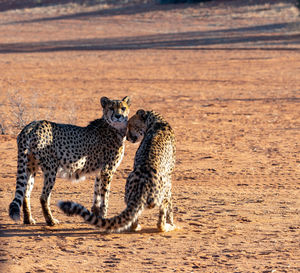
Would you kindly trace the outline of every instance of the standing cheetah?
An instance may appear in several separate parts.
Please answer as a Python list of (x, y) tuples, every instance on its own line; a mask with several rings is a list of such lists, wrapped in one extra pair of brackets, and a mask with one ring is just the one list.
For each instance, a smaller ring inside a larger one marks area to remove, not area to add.
[(125, 97), (121, 100), (111, 100), (106, 97), (102, 97), (100, 101), (103, 109), (103, 118), (92, 121), (87, 127), (80, 127), (73, 125), (59, 124), (47, 121), (35, 121), (27, 125), (18, 136), (17, 140), (18, 146), (18, 159), (17, 176), (15, 197), (9, 207), (9, 214), (12, 219), (16, 221), (20, 219), (20, 208), (23, 203), (24, 224), (34, 224), (35, 222), (31, 215), (30, 202), (30, 195), (33, 187), (35, 174), (40, 166), (44, 176), (44, 184), (40, 200), (43, 212), (47, 225), (53, 226), (59, 222), (52, 217), (50, 207), (50, 195), (55, 183), (56, 175), (77, 181), (84, 179), (86, 174), (95, 173), (94, 198), (92, 209), (95, 215), (105, 217), (107, 212), (108, 200), (111, 180), (124, 155), (124, 144), (126, 135), (130, 102), (130, 97)]
[(103, 230), (110, 232), (125, 230), (129, 228), (132, 230), (140, 230), (140, 226), (137, 219), (145, 207), (150, 208), (159, 207), (159, 217), (157, 226), (160, 231), (169, 231), (174, 229), (171, 190), (171, 176), (175, 163), (175, 138), (174, 133), (170, 125), (158, 114), (152, 111), (138, 110), (136, 114), (129, 119), (128, 126), (127, 139), (133, 143), (143, 139), (136, 153), (134, 163), (134, 169), (128, 176), (125, 189), (125, 200), (127, 207), (120, 215), (110, 218), (99, 217), (81, 205), (70, 201), (61, 201), (58, 205), (63, 212), (68, 215), (79, 215), (88, 223), (96, 226)]

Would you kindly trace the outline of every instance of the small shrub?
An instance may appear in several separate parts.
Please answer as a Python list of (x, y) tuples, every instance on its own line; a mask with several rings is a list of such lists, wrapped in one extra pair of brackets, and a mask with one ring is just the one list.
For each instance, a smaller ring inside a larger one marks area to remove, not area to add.
[(28, 110), (23, 98), (20, 94), (21, 93), (17, 90), (18, 91), (10, 92), (8, 94), (8, 100), (11, 107), (10, 113), (11, 115), (11, 124), (14, 130), (21, 130), (27, 124), (29, 120), (28, 115)]
[(76, 106), (72, 103), (73, 104), (70, 104), (68, 108), (69, 110), (67, 114), (67, 118), (66, 122), (70, 124), (76, 124), (77, 120), (77, 110)]
[(5, 120), (3, 114), (0, 113), (0, 135), (4, 135), (7, 134), (7, 129)]
[[(0, 135), (9, 134), (16, 134), (20, 132), (27, 124), (34, 120), (43, 120), (43, 119), (55, 122), (62, 123), (76, 124), (78, 120), (78, 116), (77, 114), (78, 110), (75, 104), (70, 102), (65, 102), (62, 104), (58, 103), (56, 99), (50, 99), (46, 107), (40, 104), (39, 101), (40, 95), (37, 93), (33, 93), (26, 103), (21, 91), (16, 90), (7, 92), (7, 96), (5, 100), (0, 103), (0, 106), (4, 105), (9, 106), (4, 110), (9, 109), (5, 112), (0, 110)], [(60, 116), (56, 115), (60, 112)]]

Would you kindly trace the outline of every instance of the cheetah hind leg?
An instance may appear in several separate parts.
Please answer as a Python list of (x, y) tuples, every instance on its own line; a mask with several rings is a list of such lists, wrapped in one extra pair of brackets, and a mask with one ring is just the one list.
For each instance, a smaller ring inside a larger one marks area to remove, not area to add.
[(49, 205), (50, 201), (50, 198), (49, 198), (45, 200), (43, 196), (41, 196), (40, 201), (41, 204), (44, 217), (48, 226), (53, 226), (60, 223), (59, 222), (57, 219), (53, 218)]
[(51, 192), (53, 187), (55, 183), (56, 173), (57, 170), (50, 172), (44, 172), (44, 185), (41, 197), (40, 196), (40, 200), (44, 217), (48, 226), (53, 226), (60, 223), (59, 222), (59, 221), (53, 218), (50, 208), (50, 202)]
[(29, 177), (24, 199), (23, 204), (23, 212), (24, 218), (23, 220), (24, 224), (28, 224), (32, 225), (36, 223), (36, 222), (32, 217), (31, 213), (30, 198), (30, 194), (33, 188), (34, 180), (34, 175), (30, 174)]
[(30, 198), (31, 193), (34, 185), (34, 181), (36, 173), (38, 166), (35, 159), (32, 155), (29, 155), (28, 158), (27, 169), (26, 173), (27, 171), (28, 182), (26, 187), (24, 199), (23, 204), (23, 212), (24, 218), (23, 220), (24, 224), (34, 225), (36, 222), (32, 217), (31, 213)]
[(159, 213), (159, 218), (157, 226), (160, 232), (168, 232), (173, 230), (177, 227), (173, 224), (173, 218), (172, 205), (171, 200), (164, 200), (164, 201), (160, 208)]

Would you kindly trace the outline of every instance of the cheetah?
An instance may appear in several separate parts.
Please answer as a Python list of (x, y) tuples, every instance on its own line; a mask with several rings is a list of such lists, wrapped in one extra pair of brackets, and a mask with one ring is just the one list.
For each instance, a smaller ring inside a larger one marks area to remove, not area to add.
[(174, 229), (171, 187), (171, 177), (175, 164), (175, 155), (176, 151), (175, 144), (175, 136), (171, 127), (163, 117), (154, 111), (150, 111), (138, 110), (136, 114), (130, 118), (128, 123), (127, 140), (134, 143), (142, 140), (135, 156), (133, 170), (128, 176), (125, 188), (125, 202), (127, 206), (119, 215), (111, 218), (106, 218), (100, 217), (91, 212), (82, 205), (69, 201), (60, 201), (58, 204), (59, 208), (67, 215), (79, 215), (88, 223), (95, 226), (106, 232), (118, 232), (126, 230), (137, 231), (141, 229), (137, 219), (145, 208), (150, 208), (159, 207), (159, 217), (157, 225), (159, 231), (164, 232), (170, 231)]
[(130, 98), (127, 96), (120, 100), (111, 100), (107, 97), (103, 97), (99, 100), (102, 107), (103, 114), (102, 118), (90, 122), (88, 126), (83, 127), (67, 124), (60, 124), (44, 120), (40, 121), (34, 121), (23, 128), (17, 138), (18, 150), (18, 160), (16, 186), (15, 196), (9, 207), (9, 216), (16, 221), (20, 221), (20, 209), (23, 204), (24, 224), (35, 224), (35, 220), (32, 218), (30, 206), (30, 196), (34, 183), (34, 179), (39, 168), (43, 171), (44, 183), (40, 200), (44, 217), (47, 225), (52, 226), (59, 223), (52, 215), (50, 208), (50, 196), (57, 176), (76, 181), (84, 180), (86, 174), (95, 174), (94, 195), (92, 210), (95, 215), (105, 217), (107, 213), (110, 185), (113, 175), (121, 162), (124, 154), (124, 144), (125, 144), (129, 110), (130, 104)]

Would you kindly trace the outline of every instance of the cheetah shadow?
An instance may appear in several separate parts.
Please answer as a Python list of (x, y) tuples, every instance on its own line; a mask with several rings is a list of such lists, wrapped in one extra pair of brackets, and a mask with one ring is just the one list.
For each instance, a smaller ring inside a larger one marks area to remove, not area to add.
[[(158, 229), (154, 228), (145, 228), (139, 231), (125, 231), (118, 233), (109, 233), (100, 231), (93, 227), (86, 227), (82, 226), (75, 228), (72, 226), (75, 224), (63, 224), (52, 227), (47, 226), (44, 224), (37, 224), (33, 226), (26, 225), (22, 224), (0, 224), (0, 238), (17, 237), (25, 237), (38, 240), (44, 237), (74, 237), (72, 238), (81, 237), (87, 237), (92, 235), (93, 239), (96, 234), (102, 237), (105, 237), (113, 235), (132, 234), (157, 234), (161, 233)], [(63, 225), (63, 228), (59, 227)], [(65, 226), (69, 225), (69, 227)]]

